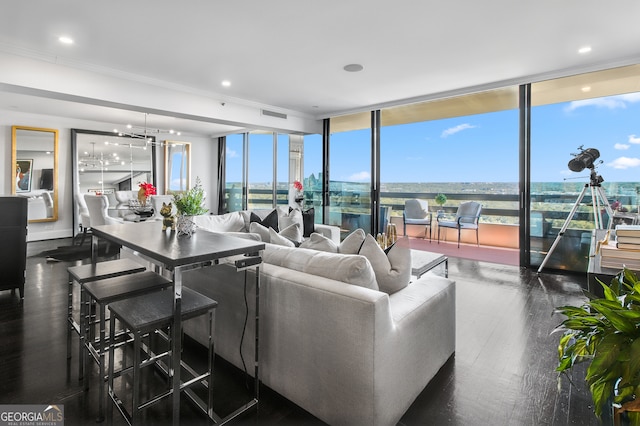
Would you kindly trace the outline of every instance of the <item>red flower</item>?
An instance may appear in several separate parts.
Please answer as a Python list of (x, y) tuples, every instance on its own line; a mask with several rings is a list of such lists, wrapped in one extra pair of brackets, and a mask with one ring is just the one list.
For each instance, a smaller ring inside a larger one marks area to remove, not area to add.
[(150, 183), (144, 182), (139, 184), (140, 188), (144, 189), (145, 195), (147, 197), (158, 194), (156, 188)]
[(301, 191), (303, 190), (303, 186), (302, 186), (301, 182), (296, 180), (295, 182), (294, 180), (293, 186), (297, 191)]

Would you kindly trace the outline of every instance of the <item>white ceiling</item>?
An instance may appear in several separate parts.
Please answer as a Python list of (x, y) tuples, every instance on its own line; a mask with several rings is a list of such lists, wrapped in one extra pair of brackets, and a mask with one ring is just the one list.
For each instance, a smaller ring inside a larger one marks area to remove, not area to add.
[[(318, 119), (335, 115), (583, 72), (640, 62), (640, 2), (633, 0), (606, 2), (598, 0), (542, 0), (525, 2), (510, 0), (471, 1), (432, 1), (331, 0), (317, 1), (285, 0), (218, 1), (214, 0), (115, 0), (98, 2), (82, 0), (31, 0), (3, 2), (0, 18), (0, 51), (58, 62), (84, 70), (199, 93), (219, 100), (288, 111)], [(133, 113), (139, 118), (142, 112), (96, 106), (11, 93), (0, 93), (0, 109), (11, 109), (109, 122), (129, 122)], [(240, 131), (242, 127), (206, 121), (153, 117), (159, 127), (182, 127), (183, 131), (201, 134)], [(355, 73), (345, 72), (343, 66), (353, 63), (363, 64), (365, 70)], [(63, 45), (57, 41), (62, 34), (74, 38), (74, 45)], [(590, 54), (579, 55), (578, 48), (588, 45), (593, 48)], [(231, 81), (231, 87), (221, 87), (222, 79)]]

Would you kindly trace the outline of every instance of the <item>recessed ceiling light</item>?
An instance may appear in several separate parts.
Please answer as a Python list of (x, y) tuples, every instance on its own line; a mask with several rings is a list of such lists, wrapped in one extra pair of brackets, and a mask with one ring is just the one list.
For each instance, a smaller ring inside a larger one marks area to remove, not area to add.
[(358, 72), (362, 71), (364, 67), (360, 64), (348, 64), (343, 67), (344, 70), (348, 72)]
[(583, 54), (585, 54), (591, 52), (592, 49), (591, 46), (583, 46), (585, 47), (581, 47), (578, 51), (578, 53)]
[(585, 92), (589, 92), (591, 91), (591, 87), (589, 86), (585, 86), (581, 88), (581, 91), (587, 93)]
[(58, 39), (60, 43), (67, 44), (72, 44), (74, 43), (73, 39), (67, 36), (62, 36)]
[(231, 82), (227, 80), (223, 80), (221, 83), (223, 87), (229, 87), (231, 86)]

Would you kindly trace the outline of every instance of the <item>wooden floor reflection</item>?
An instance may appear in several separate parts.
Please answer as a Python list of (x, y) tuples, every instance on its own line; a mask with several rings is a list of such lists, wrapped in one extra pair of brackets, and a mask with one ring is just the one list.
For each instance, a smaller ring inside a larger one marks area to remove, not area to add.
[[(565, 378), (559, 384), (555, 370), (558, 335), (550, 335), (551, 330), (561, 322), (561, 316), (552, 313), (555, 306), (580, 303), (583, 299), (580, 288), (586, 277), (581, 275), (538, 274), (513, 266), (450, 258), (448, 275), (457, 282), (456, 353), (415, 401), (400, 421), (402, 425), (598, 425), (591, 410), (590, 397), (580, 372), (576, 372), (572, 384)], [(65, 320), (67, 267), (80, 262), (47, 262), (43, 257), (28, 257), (26, 295), (22, 304), (10, 291), (0, 292), (0, 404), (64, 404), (66, 426), (93, 424), (97, 410), (96, 371), (92, 375), (92, 387), (88, 393), (83, 392), (78, 382), (74, 359), (69, 367), (66, 359)], [(236, 424), (285, 425), (313, 425), (322, 423), (306, 412), (263, 386), (260, 408), (237, 420)], [(223, 362), (216, 361), (217, 410), (224, 411), (242, 403), (248, 394), (241, 372)], [(171, 418), (170, 407), (161, 405), (150, 409), (145, 418), (147, 424), (166, 424)], [(186, 400), (180, 413), (183, 424), (209, 424)], [(59, 240), (51, 243), (29, 243), (30, 256), (63, 243)], [(194, 350), (193, 357), (198, 358), (206, 353)], [(125, 424), (116, 413), (115, 424)]]

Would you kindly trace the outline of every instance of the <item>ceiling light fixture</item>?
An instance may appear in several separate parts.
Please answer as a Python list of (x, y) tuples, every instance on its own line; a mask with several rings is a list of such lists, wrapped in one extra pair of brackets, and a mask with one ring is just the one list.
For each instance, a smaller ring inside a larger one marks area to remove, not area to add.
[(153, 135), (160, 135), (165, 133), (167, 134), (180, 136), (181, 132), (171, 129), (167, 130), (155, 128), (151, 128), (147, 127), (147, 118), (149, 114), (145, 112), (145, 120), (144, 127), (140, 127), (129, 124), (126, 125), (127, 131), (119, 131), (118, 129), (114, 129), (114, 133), (118, 134), (118, 136), (126, 136), (137, 139), (144, 139), (147, 143), (147, 144), (152, 142), (152, 139), (148, 136)]
[(589, 86), (585, 86), (581, 88), (581, 91), (586, 93), (591, 91), (591, 87)]
[(364, 69), (363, 65), (359, 64), (348, 64), (343, 67), (344, 70), (348, 72), (359, 72), (363, 70)]
[(586, 54), (590, 52), (591, 52), (592, 49), (591, 46), (583, 46), (585, 47), (581, 47), (578, 51), (578, 53), (582, 54)]
[(227, 80), (223, 80), (221, 83), (222, 86), (225, 87), (229, 87), (231, 86), (231, 82)]
[(74, 43), (73, 39), (67, 36), (61, 36), (58, 38), (59, 42), (60, 42), (64, 44), (72, 44)]

